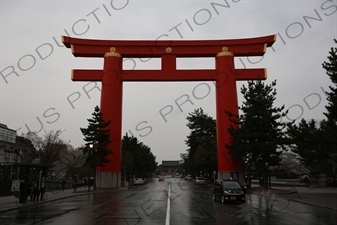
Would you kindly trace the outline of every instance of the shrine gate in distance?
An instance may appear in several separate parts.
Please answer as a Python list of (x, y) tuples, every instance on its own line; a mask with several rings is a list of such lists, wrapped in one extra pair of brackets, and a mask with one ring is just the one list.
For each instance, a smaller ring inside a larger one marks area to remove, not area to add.
[[(148, 82), (155, 81), (159, 82), (180, 81), (215, 81), (216, 91), (216, 114), (218, 161), (218, 179), (234, 178), (243, 182), (243, 170), (240, 163), (229, 153), (225, 146), (231, 142), (229, 133), (230, 121), (224, 110), (230, 111), (233, 115), (238, 115), (238, 103), (236, 85), (236, 81), (246, 80), (267, 79), (266, 68), (236, 69), (234, 63), (234, 57), (257, 56), (264, 56), (267, 47), (271, 47), (276, 40), (276, 35), (241, 39), (219, 40), (105, 40), (83, 39), (62, 36), (62, 41), (66, 47), (71, 48), (74, 57), (104, 57), (103, 70), (79, 69), (72, 70), (72, 81), (98, 81), (102, 82), (100, 109), (103, 114), (104, 120), (111, 121), (109, 126), (111, 143), (107, 147), (113, 151), (107, 158), (112, 160), (103, 167), (96, 167), (96, 188), (104, 188), (121, 187), (121, 150), (122, 128), (122, 104), (123, 82), (138, 81)], [(215, 58), (215, 69), (180, 70), (176, 69), (176, 60), (178, 58), (210, 57)], [(123, 58), (161, 58), (161, 70), (123, 70)]]

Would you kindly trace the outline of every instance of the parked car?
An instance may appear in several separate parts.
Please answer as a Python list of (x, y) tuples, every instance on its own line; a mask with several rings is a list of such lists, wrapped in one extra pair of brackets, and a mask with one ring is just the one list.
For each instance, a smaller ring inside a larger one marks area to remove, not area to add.
[(195, 184), (198, 184), (196, 185), (201, 184), (203, 184), (201, 185), (205, 184), (205, 181), (203, 177), (196, 177)]
[(186, 177), (187, 182), (188, 181), (192, 181), (192, 177), (193, 176), (189, 175), (187, 176)]
[(237, 180), (229, 179), (225, 180), (219, 180), (215, 181), (214, 185), (213, 194), (213, 200), (215, 201), (219, 198), (223, 204), (226, 202), (239, 202), (244, 203), (245, 201), (245, 191), (244, 189)]
[(137, 185), (144, 184), (144, 182), (142, 178), (135, 178), (134, 181), (134, 185)]

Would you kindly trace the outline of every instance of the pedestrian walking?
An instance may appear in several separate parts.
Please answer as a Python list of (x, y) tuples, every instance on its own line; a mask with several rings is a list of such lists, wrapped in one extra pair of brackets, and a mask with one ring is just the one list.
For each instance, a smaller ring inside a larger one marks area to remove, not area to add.
[(37, 193), (37, 183), (35, 179), (32, 183), (31, 187), (30, 200), (31, 201), (35, 201)]
[(25, 184), (26, 183), (22, 180), (20, 183), (20, 191), (19, 198), (19, 202), (23, 204), (25, 203), (24, 198)]
[(34, 197), (34, 201), (37, 200), (35, 201), (39, 201), (40, 191), (39, 183), (37, 182), (36, 181), (36, 185)]
[(29, 195), (30, 198), (30, 202), (32, 199), (31, 195), (32, 193), (32, 182), (30, 181), (28, 182), (27, 195), (27, 199)]
[(62, 191), (64, 192), (66, 182), (65, 181), (64, 179), (62, 182)]
[(307, 174), (303, 174), (305, 175), (302, 175), (302, 179), (304, 182), (306, 187), (307, 185), (309, 187), (310, 186), (310, 182), (309, 177)]
[(87, 190), (87, 186), (86, 188), (87, 184), (87, 179), (84, 179), (84, 186)]

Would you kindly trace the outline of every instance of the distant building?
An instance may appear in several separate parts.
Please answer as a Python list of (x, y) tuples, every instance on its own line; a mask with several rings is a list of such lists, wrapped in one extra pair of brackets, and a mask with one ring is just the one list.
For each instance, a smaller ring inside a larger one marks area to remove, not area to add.
[(0, 123), (0, 141), (12, 143), (15, 143), (16, 141), (16, 131), (8, 128), (5, 124)]
[(8, 128), (5, 124), (0, 124), (0, 162), (16, 162), (20, 161), (18, 156), (19, 154), (18, 149), (15, 143), (16, 143), (16, 131)]
[(179, 160), (173, 161), (165, 161), (163, 160), (161, 165), (159, 166), (160, 168), (160, 174), (165, 176), (166, 175), (172, 175), (170, 176), (174, 177), (179, 168), (180, 165)]

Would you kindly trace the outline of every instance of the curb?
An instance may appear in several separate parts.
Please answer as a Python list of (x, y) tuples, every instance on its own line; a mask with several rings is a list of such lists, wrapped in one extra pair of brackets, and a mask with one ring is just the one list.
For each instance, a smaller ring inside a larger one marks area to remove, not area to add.
[[(108, 190), (93, 192), (95, 191), (85, 192), (81, 191), (77, 192), (74, 192), (70, 195), (61, 197), (53, 199), (42, 200), (37, 202), (34, 202), (34, 205), (38, 205), (56, 201), (73, 197), (78, 196), (89, 195), (99, 193), (106, 193), (113, 192), (121, 190), (122, 189), (108, 189)], [(31, 204), (25, 204), (23, 205), (18, 206), (18, 205), (15, 207), (4, 209), (0, 209), (0, 213), (2, 213), (15, 210), (19, 208), (26, 208), (31, 206)], [(18, 204), (20, 204), (19, 202)]]
[[(297, 191), (293, 190), (295, 191), (284, 192), (276, 193), (272, 193), (276, 195), (291, 194), (298, 193), (298, 191)], [(246, 192), (246, 193), (253, 194), (257, 195), (261, 193), (260, 192), (256, 192), (252, 191), (253, 192), (247, 191)]]
[(335, 211), (337, 212), (337, 208), (329, 207), (330, 206), (325, 206), (318, 204), (310, 202), (304, 201), (305, 200), (296, 199), (292, 199), (294, 200), (289, 200), (292, 201), (297, 202), (313, 206), (320, 208), (326, 209), (330, 210)]
[[(279, 195), (294, 194), (299, 193), (296, 191), (292, 191), (294, 192), (280, 193), (273, 193), (271, 194)], [(245, 192), (248, 194), (260, 195), (260, 193), (252, 192)]]
[[(335, 208), (327, 206), (322, 205), (315, 203), (310, 202), (299, 199), (287, 199), (290, 201), (296, 202), (309, 205), (324, 209), (331, 210), (337, 212), (337, 208)], [(274, 193), (277, 195), (282, 194), (280, 195), (287, 194), (291, 194), (298, 193), (298, 191), (290, 191), (292, 192), (278, 193)], [(260, 193), (254, 192), (245, 192), (247, 193), (257, 195), (261, 194)]]
[[(75, 193), (72, 195), (62, 197), (48, 200), (41, 200), (37, 202), (34, 202), (34, 205), (39, 205), (44, 204), (49, 202), (53, 202), (59, 200), (68, 198), (78, 196), (86, 195), (90, 194), (94, 194), (93, 192), (87, 193), (79, 193), (77, 194)], [(27, 208), (31, 206), (33, 204), (25, 204), (23, 205), (14, 207), (5, 209), (0, 209), (0, 213), (2, 213), (15, 210), (19, 208)], [(20, 204), (19, 202), (18, 204)]]

